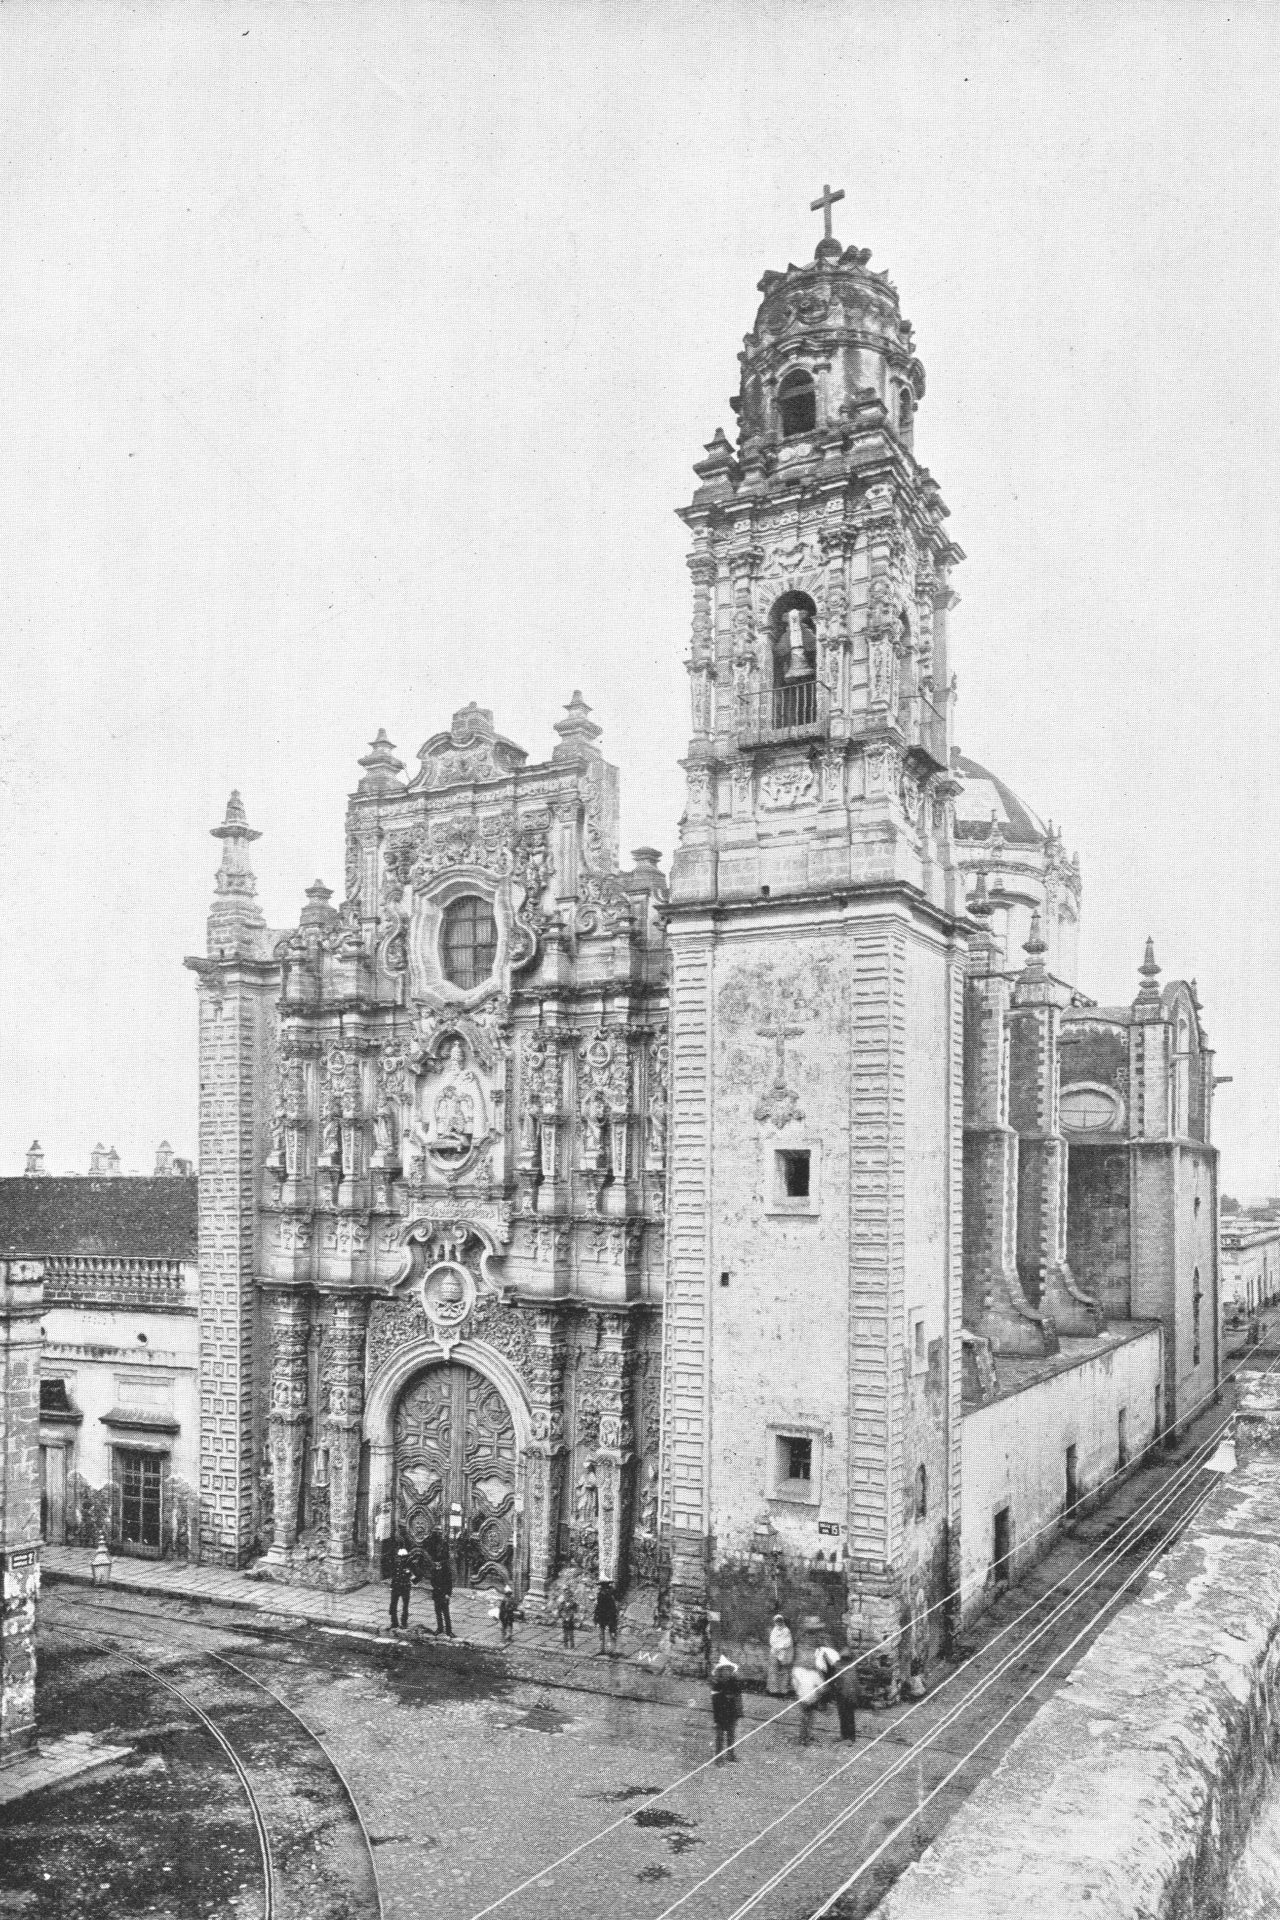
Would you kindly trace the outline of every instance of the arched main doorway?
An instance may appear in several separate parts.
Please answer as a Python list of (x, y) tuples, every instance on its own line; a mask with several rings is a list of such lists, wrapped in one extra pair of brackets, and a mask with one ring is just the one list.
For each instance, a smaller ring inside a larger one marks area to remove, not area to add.
[(511, 1576), (516, 1524), (517, 1441), (511, 1414), (499, 1388), (483, 1374), (469, 1366), (447, 1363), (428, 1367), (408, 1380), (397, 1401), (393, 1423), (394, 1471), (393, 1504), (396, 1532), (414, 1549), (426, 1547), (431, 1534), (449, 1539), (451, 1508), (460, 1509), (463, 1530), (454, 1545), (454, 1577), (459, 1585), (500, 1585)]

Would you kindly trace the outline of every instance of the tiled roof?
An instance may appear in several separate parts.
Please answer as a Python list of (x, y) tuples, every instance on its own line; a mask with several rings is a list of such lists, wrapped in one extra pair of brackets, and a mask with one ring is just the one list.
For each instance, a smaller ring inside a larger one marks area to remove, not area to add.
[(989, 833), (993, 814), (1006, 841), (1011, 844), (1041, 846), (1048, 837), (1044, 823), (1002, 780), (978, 763), (956, 751), (953, 755), (953, 769), (965, 784), (955, 803), (957, 836), (963, 840), (983, 839)]
[(17, 1177), (0, 1179), (0, 1257), (37, 1259), (57, 1255), (99, 1255), (114, 1258), (195, 1260), (197, 1252), (197, 1177), (174, 1176), (155, 1178), (119, 1177), (99, 1180), (64, 1177)]

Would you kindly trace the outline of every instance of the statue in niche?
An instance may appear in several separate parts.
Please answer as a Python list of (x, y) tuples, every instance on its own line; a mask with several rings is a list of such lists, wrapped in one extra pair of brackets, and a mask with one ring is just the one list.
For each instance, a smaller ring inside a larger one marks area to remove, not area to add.
[(450, 1083), (442, 1091), (436, 1101), (433, 1114), (434, 1126), (433, 1150), (440, 1155), (451, 1158), (460, 1158), (469, 1153), (474, 1135), (474, 1103), (470, 1095)]
[(389, 1096), (384, 1095), (377, 1108), (374, 1120), (374, 1144), (377, 1155), (388, 1162), (394, 1155), (395, 1143), (394, 1109)]
[(323, 1124), (321, 1140), (321, 1161), (335, 1167), (341, 1166), (340, 1125), (338, 1115), (331, 1110), (326, 1116)]
[(666, 1154), (668, 1107), (667, 1096), (664, 1089), (656, 1087), (652, 1091), (648, 1119), (648, 1146), (650, 1159), (656, 1166), (664, 1163)]
[(284, 1166), (286, 1111), (283, 1098), (273, 1113), (271, 1123), (271, 1146), (268, 1164), (277, 1168)]
[(602, 1165), (604, 1157), (604, 1128), (609, 1116), (608, 1102), (598, 1088), (589, 1095), (582, 1108), (583, 1143), (584, 1165), (596, 1167)]
[(575, 1495), (575, 1518), (580, 1524), (593, 1525), (597, 1522), (599, 1507), (599, 1490), (594, 1468), (589, 1464), (577, 1484)]

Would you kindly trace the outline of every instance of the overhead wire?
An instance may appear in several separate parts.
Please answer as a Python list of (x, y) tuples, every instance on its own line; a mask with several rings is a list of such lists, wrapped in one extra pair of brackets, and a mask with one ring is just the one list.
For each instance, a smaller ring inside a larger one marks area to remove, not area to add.
[(1022, 1706), (1091, 1631), (1096, 1623), (1146, 1571), (1197, 1515), (1213, 1491), (1209, 1487), (1196, 1501), (1179, 1523), (1170, 1539), (1162, 1542), (1127, 1577), (1121, 1585), (1102, 1605), (1088, 1623), (1053, 1659), (1014, 1702), (981, 1736), (906, 1817), (896, 1825), (848, 1878), (809, 1916), (809, 1920), (822, 1920), (895, 1841)]
[[(658, 1804), (715, 1764), (713, 1754), (645, 1798), (641, 1806), (631, 1808), (475, 1912), (468, 1920), (486, 1920), (522, 1893), (530, 1889), (630, 1823), (640, 1813)], [(1265, 1342), (1258, 1340), (1242, 1354), (1236, 1367), (1190, 1404), (1182, 1417), (1184, 1426), (1229, 1383), (1238, 1377), (1253, 1354), (1261, 1350)], [(737, 1743), (740, 1748), (800, 1706), (798, 1699), (792, 1699), (745, 1732)], [(851, 1665), (855, 1667), (901, 1642), (902, 1627), (856, 1655)], [(943, 1608), (963, 1604), (966, 1584), (962, 1581), (959, 1587), (924, 1609), (917, 1619), (924, 1619)], [(1135, 1463), (1126, 1463), (1091, 1489), (1090, 1498), (1095, 1498), (1119, 1479), (1133, 1474)], [(1057, 1515), (1024, 1537), (1023, 1547), (1061, 1525), (1062, 1516)], [(1235, 1417), (1233, 1412), (1214, 1431), (1211, 1444), (1219, 1438)], [(1011, 1628), (1043, 1602), (1044, 1595), (1009, 1624)], [(1148, 1498), (1156, 1500), (1166, 1483)], [(976, 1576), (970, 1589), (980, 1584)]]
[[(731, 1920), (743, 1920), (774, 1890), (897, 1777), (908, 1768), (1021, 1661), (1026, 1652), (1072, 1612), (1084, 1596), (1093, 1590), (1129, 1551), (1133, 1538), (1108, 1555), (1091, 1577), (1069, 1592), (1043, 1620), (1014, 1644), (988, 1672), (890, 1766), (865, 1788), (734, 1910)], [(847, 1771), (883, 1740), (896, 1734), (908, 1715), (904, 1715), (837, 1772)], [(1185, 1520), (1184, 1514), (1154, 1550), (1155, 1556), (1166, 1550)], [(1161, 1512), (1176, 1503), (1180, 1489), (1164, 1501)], [(1109, 1600), (1090, 1616), (1090, 1625), (1099, 1618)], [(1148, 1515), (1143, 1522), (1142, 1531), (1159, 1515)], [(1198, 1494), (1189, 1511), (1197, 1511), (1202, 1499)], [(937, 1699), (939, 1687), (928, 1699)]]
[[(826, 1777), (739, 1846), (718, 1865), (666, 1907), (657, 1920), (669, 1920), (691, 1898), (865, 1758), (884, 1741), (898, 1736), (907, 1720), (936, 1702), (942, 1693), (987, 1656), (1003, 1640), (1101, 1555), (1107, 1556), (1089, 1580), (1078, 1582), (1051, 1613), (1027, 1635), (923, 1737), (912, 1745), (905, 1756), (866, 1790), (863, 1804), (982, 1695), (995, 1680), (1088, 1592), (1132, 1547), (1135, 1541), (1180, 1498), (1189, 1482), (1204, 1469), (1205, 1459), (1196, 1457), (1130, 1515), (1101, 1543), (930, 1691)], [(1206, 1458), (1219, 1438), (1217, 1431), (1196, 1450)]]

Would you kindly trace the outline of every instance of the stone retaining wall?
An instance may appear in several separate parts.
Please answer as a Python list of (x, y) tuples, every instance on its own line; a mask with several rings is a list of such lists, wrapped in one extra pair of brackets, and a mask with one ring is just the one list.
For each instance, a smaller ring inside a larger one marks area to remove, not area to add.
[(1117, 1617), (941, 1834), (874, 1911), (883, 1920), (1023, 1920), (1083, 1915), (1118, 1920), (1201, 1920), (1218, 1910), (1223, 1885), (1280, 1749), (1280, 1383), (1267, 1381), (1245, 1395), (1238, 1429), (1241, 1465), (1218, 1485), (1188, 1535), (1154, 1568), (1138, 1598)]

